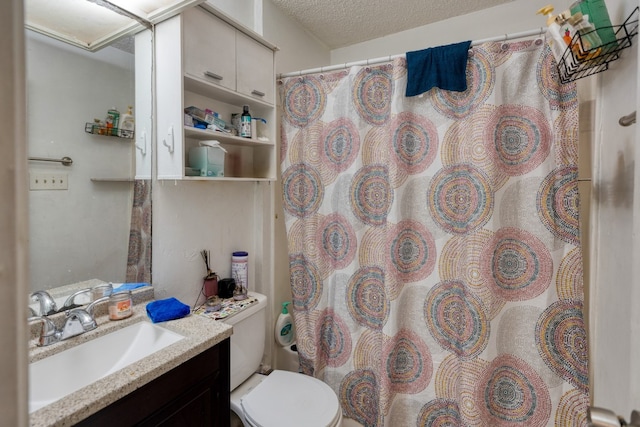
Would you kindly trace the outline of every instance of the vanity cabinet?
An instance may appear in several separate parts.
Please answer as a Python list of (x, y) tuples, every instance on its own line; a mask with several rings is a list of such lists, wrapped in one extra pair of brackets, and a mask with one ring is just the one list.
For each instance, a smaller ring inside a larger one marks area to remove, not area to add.
[[(157, 179), (189, 180), (276, 181), (276, 157), (275, 138), (276, 132), (274, 46), (265, 41), (258, 35), (227, 18), (223, 19), (221, 14), (210, 7), (199, 6), (185, 11), (180, 15), (156, 25), (157, 169)], [(248, 105), (252, 117), (266, 119), (264, 138), (243, 138), (226, 133), (200, 129), (184, 125), (184, 108), (192, 106), (217, 112), (230, 129), (232, 113), (242, 113), (243, 105)], [(224, 177), (210, 177), (192, 176), (189, 172), (189, 149), (198, 146), (201, 140), (217, 140), (226, 151)]]
[(77, 424), (77, 426), (97, 427), (101, 426), (110, 427), (115, 425), (124, 426), (202, 426), (229, 427), (230, 420), (230, 337), (215, 346), (203, 352), (124, 397)]

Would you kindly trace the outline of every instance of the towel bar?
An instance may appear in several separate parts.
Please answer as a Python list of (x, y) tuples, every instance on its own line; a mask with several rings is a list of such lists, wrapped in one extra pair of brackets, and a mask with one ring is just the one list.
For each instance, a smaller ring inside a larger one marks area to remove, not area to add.
[(31, 161), (37, 161), (54, 162), (58, 162), (65, 166), (68, 166), (72, 165), (73, 161), (70, 157), (64, 156), (66, 157), (60, 158), (62, 159), (57, 159), (38, 157), (29, 157), (28, 160)]

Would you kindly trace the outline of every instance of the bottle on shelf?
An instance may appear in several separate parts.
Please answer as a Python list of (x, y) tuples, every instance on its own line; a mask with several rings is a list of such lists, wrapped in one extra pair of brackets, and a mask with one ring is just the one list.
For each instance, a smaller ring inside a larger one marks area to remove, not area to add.
[(581, 12), (577, 12), (569, 18), (569, 22), (576, 30), (579, 34), (579, 43), (575, 43), (571, 46), (572, 50), (579, 61), (590, 60), (600, 55), (602, 42), (597, 33), (593, 25), (589, 20), (587, 15), (583, 15)]
[(588, 16), (589, 20), (593, 25), (603, 46), (605, 46), (605, 51), (614, 47), (617, 46), (615, 33), (613, 29), (606, 5), (605, 0), (578, 0), (570, 5), (571, 14), (574, 15), (579, 12), (584, 16)]
[(120, 137), (125, 138), (133, 138), (135, 127), (134, 117), (132, 110), (133, 106), (128, 106), (128, 109), (126, 113), (122, 115), (120, 123), (121, 123), (118, 132)]
[(547, 16), (546, 24), (548, 26), (546, 39), (551, 49), (552, 53), (558, 64), (560, 64), (567, 47), (567, 44), (563, 38), (561, 31), (561, 27), (560, 23), (563, 22), (562, 18), (558, 19), (559, 16), (553, 16), (554, 7), (551, 5), (546, 5), (538, 10), (536, 14), (541, 14)]
[(119, 124), (120, 114), (118, 110), (114, 107), (108, 110), (106, 120), (105, 119), (107, 130), (107, 135), (114, 136), (118, 136), (118, 131), (117, 131)]
[(249, 112), (249, 106), (244, 104), (243, 108), (243, 112), (240, 118), (240, 136), (246, 138), (252, 138), (251, 129), (251, 124), (252, 120), (251, 116)]

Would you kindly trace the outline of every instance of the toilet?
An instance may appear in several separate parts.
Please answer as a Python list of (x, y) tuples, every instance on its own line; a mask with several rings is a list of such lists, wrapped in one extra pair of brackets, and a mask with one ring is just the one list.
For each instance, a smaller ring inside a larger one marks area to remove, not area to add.
[(257, 302), (223, 321), (233, 326), (233, 331), (230, 344), (230, 363), (231, 409), (240, 419), (245, 427), (340, 427), (342, 422), (342, 413), (337, 395), (327, 384), (318, 379), (296, 372), (281, 370), (273, 370), (268, 376), (256, 373), (259, 368), (264, 350), (266, 334), (265, 328), (267, 300), (266, 296), (251, 291), (248, 296), (257, 298)]

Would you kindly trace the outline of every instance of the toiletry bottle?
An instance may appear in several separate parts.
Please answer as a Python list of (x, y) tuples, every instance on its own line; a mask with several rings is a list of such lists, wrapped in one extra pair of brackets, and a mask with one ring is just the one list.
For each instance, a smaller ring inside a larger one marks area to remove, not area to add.
[(567, 47), (567, 45), (562, 37), (561, 28), (555, 16), (551, 15), (554, 10), (553, 5), (547, 5), (537, 11), (537, 14), (547, 15), (547, 19), (546, 23), (548, 27), (546, 35), (547, 42), (557, 63), (560, 64)]
[(293, 328), (293, 321), (292, 317), (287, 308), (290, 302), (283, 302), (282, 305), (282, 310), (278, 317), (276, 324), (275, 331), (275, 338), (278, 343), (283, 347), (292, 344), (295, 335)]
[(119, 136), (123, 138), (133, 138), (134, 134), (135, 127), (134, 118), (132, 111), (132, 106), (128, 106), (128, 109), (126, 113), (122, 115), (120, 122), (119, 132)]
[(118, 110), (114, 106), (112, 109), (108, 110), (106, 120), (106, 125), (108, 130), (107, 135), (118, 136), (118, 130), (120, 114)]
[(597, 57), (601, 52), (601, 47), (602, 43), (592, 23), (588, 21), (588, 16), (584, 15), (580, 12), (576, 12), (569, 20), (570, 24), (579, 32), (579, 43), (574, 43), (572, 46), (572, 50), (579, 61), (585, 61)]
[(251, 116), (249, 112), (249, 106), (244, 104), (243, 108), (243, 112), (241, 116), (241, 124), (240, 137), (251, 138)]
[(605, 1), (603, 0), (579, 0), (570, 5), (570, 10), (573, 16), (574, 15), (579, 12), (584, 16), (588, 16), (589, 21), (593, 24), (603, 45), (605, 50), (613, 49), (617, 46), (616, 37), (608, 12)]

